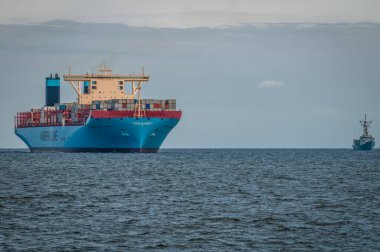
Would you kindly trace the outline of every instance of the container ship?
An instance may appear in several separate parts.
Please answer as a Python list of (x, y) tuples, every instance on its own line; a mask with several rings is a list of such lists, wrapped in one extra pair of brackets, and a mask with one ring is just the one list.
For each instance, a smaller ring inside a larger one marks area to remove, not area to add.
[(363, 133), (360, 137), (359, 139), (354, 139), (353, 142), (353, 149), (356, 150), (371, 150), (374, 148), (375, 144), (375, 138), (370, 135), (368, 131), (369, 125), (373, 122), (371, 121), (367, 121), (367, 117), (365, 113), (365, 117), (364, 122), (362, 119), (360, 122), (363, 127)]
[(142, 74), (129, 74), (125, 75), (113, 74), (111, 69), (103, 65), (96, 74), (71, 74), (70, 68), (68, 74), (63, 74), (63, 80), (70, 83), (77, 94), (77, 101), (70, 103), (60, 103), (60, 78), (58, 74), (48, 76), (46, 80), (45, 95), (45, 106), (25, 112), (19, 112), (15, 117), (15, 134), (27, 145), (31, 152), (59, 151), (70, 152), (157, 152), (169, 133), (177, 124), (181, 118), (182, 112), (176, 109), (176, 99), (161, 100), (149, 99), (141, 99), (141, 92), (142, 84), (149, 81), (149, 76), (142, 71)]

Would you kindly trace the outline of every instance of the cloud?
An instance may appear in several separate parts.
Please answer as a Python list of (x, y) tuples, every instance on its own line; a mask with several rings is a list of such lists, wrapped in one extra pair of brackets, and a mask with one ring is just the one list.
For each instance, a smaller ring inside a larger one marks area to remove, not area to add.
[(267, 88), (271, 88), (282, 87), (286, 85), (285, 82), (276, 80), (265, 80), (261, 82), (258, 85), (258, 87)]

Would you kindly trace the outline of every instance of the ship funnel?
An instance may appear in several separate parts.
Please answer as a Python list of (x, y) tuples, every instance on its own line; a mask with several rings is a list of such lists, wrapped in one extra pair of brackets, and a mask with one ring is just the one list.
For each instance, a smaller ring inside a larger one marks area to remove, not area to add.
[(51, 73), (50, 76), (46, 78), (45, 100), (45, 105), (48, 106), (54, 106), (55, 103), (60, 103), (60, 78), (58, 75), (58, 73), (56, 73), (54, 79)]

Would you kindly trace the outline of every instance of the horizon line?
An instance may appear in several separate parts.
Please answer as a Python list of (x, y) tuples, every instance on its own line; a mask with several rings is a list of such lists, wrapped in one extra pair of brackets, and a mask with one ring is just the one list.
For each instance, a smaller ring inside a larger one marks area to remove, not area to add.
[[(340, 149), (338, 150), (346, 149), (353, 150), (352, 147), (163, 147), (165, 148), (160, 148), (160, 150), (227, 150), (231, 149), (236, 150), (255, 150), (253, 149), (260, 150), (314, 150), (335, 149)], [(22, 148), (12, 147), (8, 148), (0, 147), (0, 150), (30, 150), (27, 148)], [(376, 148), (372, 149), (375, 150), (380, 149), (380, 148)], [(119, 153), (117, 152), (108, 152), (111, 153)], [(103, 153), (101, 152), (93, 152), (96, 153)], [(82, 153), (87, 153), (85, 152), (79, 152)], [(57, 152), (61, 152), (59, 151), (54, 151)], [(44, 152), (39, 152), (42, 153)]]

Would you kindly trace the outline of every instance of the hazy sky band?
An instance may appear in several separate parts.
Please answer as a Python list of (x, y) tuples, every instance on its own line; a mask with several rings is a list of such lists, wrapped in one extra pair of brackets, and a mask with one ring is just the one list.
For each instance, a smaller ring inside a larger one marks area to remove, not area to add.
[(64, 0), (16, 0), (1, 0), (0, 5), (0, 23), (7, 24), (16, 24), (39, 23), (54, 19), (65, 19), (83, 22), (121, 23), (133, 26), (168, 27), (199, 27), (206, 26), (213, 27), (218, 26), (261, 23), (345, 23), (368, 22), (380, 23), (380, 1), (376, 0), (233, 0), (201, 0), (179, 0), (175, 1), (167, 0), (158, 1), (144, 0), (137, 1), (123, 0)]

